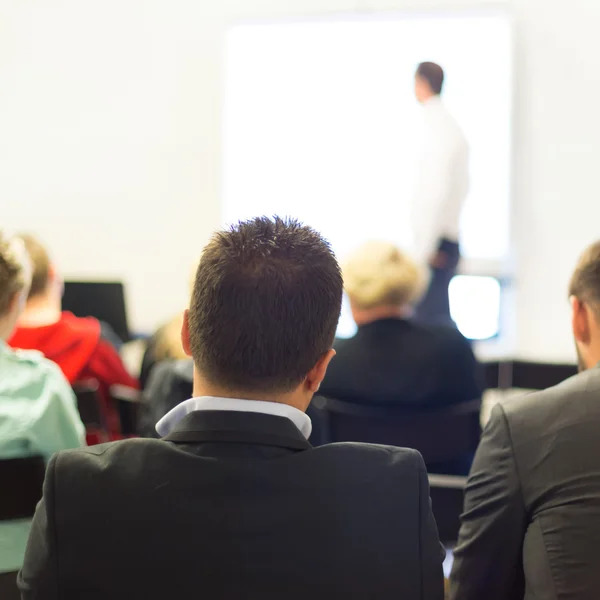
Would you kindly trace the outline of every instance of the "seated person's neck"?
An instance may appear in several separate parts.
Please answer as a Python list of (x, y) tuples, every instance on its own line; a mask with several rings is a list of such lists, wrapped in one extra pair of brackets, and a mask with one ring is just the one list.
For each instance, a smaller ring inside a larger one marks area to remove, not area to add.
[(272, 394), (228, 389), (228, 387), (211, 384), (194, 369), (194, 382), (193, 393), (194, 397), (203, 397), (232, 398), (246, 400), (252, 400), (285, 404), (293, 407), (305, 412), (313, 394), (302, 393), (301, 389), (285, 394)]
[(51, 325), (58, 322), (61, 317), (61, 307), (60, 300), (53, 299), (49, 296), (44, 296), (40, 295), (31, 298), (27, 301), (26, 306), (18, 322), (19, 327), (41, 327)]

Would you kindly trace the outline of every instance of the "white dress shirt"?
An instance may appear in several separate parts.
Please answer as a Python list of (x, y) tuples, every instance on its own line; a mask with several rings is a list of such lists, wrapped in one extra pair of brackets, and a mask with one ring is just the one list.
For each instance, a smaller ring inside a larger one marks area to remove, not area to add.
[(262, 413), (287, 418), (293, 422), (307, 440), (312, 432), (312, 423), (309, 417), (303, 412), (289, 405), (274, 402), (227, 398), (213, 397), (207, 397), (191, 398), (179, 404), (166, 414), (156, 425), (156, 430), (161, 437), (168, 435), (185, 416), (191, 412), (200, 410), (209, 411), (228, 411)]
[(412, 222), (414, 237), (414, 249), (417, 259), (427, 262), (436, 252), (440, 239), (444, 238), (458, 243), (461, 212), (469, 190), (469, 149), (467, 141), (457, 122), (447, 110), (439, 96), (434, 96), (423, 104), (423, 124), (422, 149), (417, 171), (415, 197), (412, 206)]

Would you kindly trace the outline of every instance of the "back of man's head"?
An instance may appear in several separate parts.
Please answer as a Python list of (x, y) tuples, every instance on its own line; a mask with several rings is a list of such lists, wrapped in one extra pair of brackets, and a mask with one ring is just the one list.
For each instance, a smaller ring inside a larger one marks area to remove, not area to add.
[(600, 312), (600, 240), (586, 249), (581, 256), (571, 279), (569, 290), (569, 295), (589, 304)]
[(589, 368), (600, 362), (600, 240), (586, 249), (580, 258), (570, 282), (569, 293), (571, 299), (573, 332), (576, 342), (580, 364), (581, 368)]
[(51, 270), (51, 262), (48, 253), (42, 244), (33, 236), (29, 234), (24, 234), (20, 236), (25, 244), (26, 250), (30, 257), (33, 269), (33, 275), (31, 285), (29, 292), (29, 298), (32, 298), (43, 295), (47, 290), (50, 282)]
[(339, 266), (329, 244), (318, 233), (294, 220), (259, 218), (237, 224), (229, 230), (215, 234), (204, 251), (198, 268), (188, 316), (190, 348), (197, 370), (206, 381), (229, 391), (277, 394), (291, 392), (302, 383), (307, 374), (332, 346), (341, 308), (343, 284)]
[(427, 83), (433, 95), (439, 95), (442, 93), (445, 76), (444, 71), (440, 65), (432, 62), (424, 62), (419, 64), (416, 72), (416, 76)]

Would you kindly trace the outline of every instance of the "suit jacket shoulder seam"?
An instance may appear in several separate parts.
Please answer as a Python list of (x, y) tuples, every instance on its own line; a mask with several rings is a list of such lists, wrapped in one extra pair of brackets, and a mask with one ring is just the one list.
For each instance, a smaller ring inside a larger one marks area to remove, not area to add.
[(514, 447), (513, 438), (509, 421), (503, 406), (499, 404), (500, 413), (503, 421), (510, 449), (510, 453), (514, 468), (518, 490), (521, 501), (526, 516), (528, 512), (528, 507), (526, 502), (522, 483), (522, 479)]

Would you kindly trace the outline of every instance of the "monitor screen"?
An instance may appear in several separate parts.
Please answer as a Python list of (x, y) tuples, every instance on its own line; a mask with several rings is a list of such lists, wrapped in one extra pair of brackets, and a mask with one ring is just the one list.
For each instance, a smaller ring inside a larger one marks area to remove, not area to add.
[(82, 317), (91, 316), (111, 326), (117, 335), (125, 342), (130, 340), (130, 336), (125, 303), (124, 286), (119, 282), (82, 282), (66, 281), (64, 287), (63, 310), (71, 312), (77, 316)]

